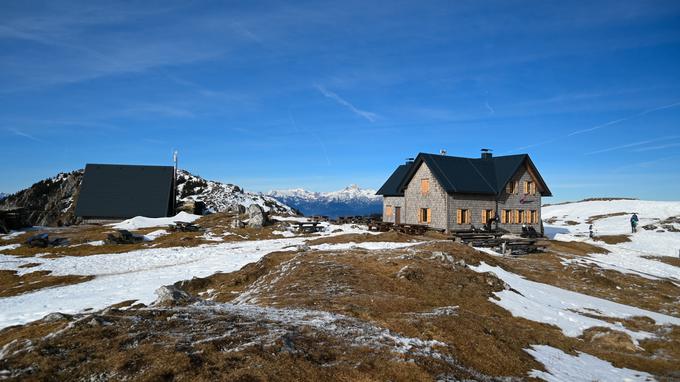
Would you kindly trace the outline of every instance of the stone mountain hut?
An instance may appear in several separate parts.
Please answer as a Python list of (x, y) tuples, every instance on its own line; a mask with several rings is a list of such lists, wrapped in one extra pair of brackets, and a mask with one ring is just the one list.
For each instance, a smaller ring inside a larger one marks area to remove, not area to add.
[(552, 196), (551, 192), (528, 154), (495, 157), (487, 150), (483, 150), (480, 159), (421, 153), (414, 160), (410, 160), (396, 169), (376, 194), (383, 196), (383, 221), (398, 224), (421, 224), (449, 232), (482, 227), (498, 216), (498, 228), (514, 233), (522, 233), (522, 226), (531, 227), (542, 233), (541, 214), (541, 198)]

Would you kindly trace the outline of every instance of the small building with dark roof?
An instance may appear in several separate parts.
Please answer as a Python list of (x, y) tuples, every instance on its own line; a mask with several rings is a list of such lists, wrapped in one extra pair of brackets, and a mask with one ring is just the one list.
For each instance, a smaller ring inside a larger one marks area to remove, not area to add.
[(541, 198), (553, 195), (528, 154), (493, 157), (488, 150), (479, 158), (469, 158), (421, 153), (413, 160), (401, 165), (396, 169), (376, 194), (383, 196), (383, 221), (399, 224), (422, 224), (449, 231), (488, 227), (493, 224), (511, 233), (522, 233), (522, 227), (532, 226), (538, 231), (542, 230), (541, 217)]
[(174, 208), (175, 190), (174, 183), (175, 171), (173, 166), (153, 166), (102, 164), (87, 164), (85, 169), (76, 204), (75, 215), (87, 221), (121, 220), (137, 216), (154, 217), (152, 218), (174, 216)]

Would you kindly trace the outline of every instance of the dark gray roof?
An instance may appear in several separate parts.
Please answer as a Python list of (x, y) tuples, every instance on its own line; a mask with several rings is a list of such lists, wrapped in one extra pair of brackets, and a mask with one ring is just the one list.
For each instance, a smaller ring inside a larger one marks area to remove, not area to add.
[[(537, 178), (538, 187), (543, 196), (553, 196), (528, 155), (524, 154), (486, 158), (469, 158), (420, 153), (413, 164), (403, 175), (397, 187), (402, 196), (403, 191), (408, 183), (422, 163), (426, 163), (443, 188), (449, 193), (462, 193), (500, 195), (508, 182), (524, 164), (530, 167)], [(396, 170), (386, 184), (394, 185), (397, 181), (395, 178)]]
[(91, 218), (128, 218), (136, 216), (157, 217), (164, 217), (172, 215), (173, 182), (174, 170), (173, 166), (143, 166), (129, 165), (87, 164), (81, 185), (75, 212), (76, 216)]
[(414, 162), (410, 162), (399, 166), (388, 179), (385, 183), (376, 193), (376, 195), (391, 196), (403, 196), (404, 194), (403, 189), (400, 188), (401, 184), (409, 170), (412, 166)]

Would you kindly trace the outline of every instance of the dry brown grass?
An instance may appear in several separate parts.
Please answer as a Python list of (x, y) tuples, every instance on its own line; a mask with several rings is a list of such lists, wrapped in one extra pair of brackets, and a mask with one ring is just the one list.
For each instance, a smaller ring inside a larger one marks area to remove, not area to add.
[(601, 247), (582, 242), (571, 241), (567, 242), (563, 241), (551, 240), (550, 243), (549, 249), (554, 252), (561, 253), (567, 253), (573, 255), (580, 256), (584, 256), (590, 253), (594, 253), (603, 254), (609, 253), (609, 251)]
[(65, 276), (50, 276), (50, 271), (40, 271), (28, 273), (19, 276), (16, 271), (6, 270), (0, 270), (0, 297), (8, 297), (48, 287), (61, 286), (80, 283), (93, 279), (93, 276), (75, 276), (71, 275)]
[[(108, 254), (123, 253), (146, 248), (191, 247), (203, 244), (214, 244), (218, 242), (203, 239), (204, 232), (174, 232), (157, 238), (151, 242), (143, 242), (135, 244), (109, 244), (93, 246), (87, 243), (106, 239), (108, 234), (116, 231), (110, 227), (94, 225), (85, 225), (67, 227), (42, 231), (33, 231), (7, 241), (3, 241), (2, 245), (11, 244), (23, 244), (30, 236), (42, 233), (48, 233), (51, 238), (58, 237), (68, 238), (69, 242), (68, 246), (41, 248), (34, 248), (24, 245), (12, 250), (2, 250), (6, 254), (24, 257), (32, 257), (38, 254), (50, 254), (45, 257), (74, 256), (87, 256), (99, 254)], [(273, 230), (282, 230), (284, 225), (280, 223), (260, 229), (250, 228), (231, 229), (227, 227), (233, 217), (227, 214), (214, 214), (200, 218), (197, 222), (200, 226), (209, 230), (213, 235), (222, 237), (224, 242), (232, 242), (246, 240), (263, 240), (281, 238), (281, 236), (273, 234)], [(154, 227), (131, 231), (136, 234), (143, 235), (167, 227)]]
[[(19, 373), (14, 378), (69, 380), (90, 379), (95, 375), (101, 380), (260, 380), (289, 381), (338, 380), (355, 381), (463, 379), (484, 380), (486, 375), (512, 377), (525, 381), (528, 371), (543, 367), (523, 350), (533, 344), (546, 344), (572, 354), (580, 350), (611, 362), (616, 366), (650, 372), (662, 378), (675, 379), (680, 349), (680, 329), (663, 330), (646, 319), (620, 320), (629, 328), (657, 333), (660, 337), (640, 342), (644, 350), (632, 346), (626, 335), (601, 328), (588, 329), (580, 338), (565, 337), (559, 328), (519, 318), (493, 303), (494, 293), (505, 289), (505, 284), (492, 274), (480, 274), (463, 265), (485, 263), (552, 284), (584, 288), (588, 279), (593, 279), (593, 291), (617, 290), (616, 286), (645, 282), (615, 298), (634, 298), (635, 290), (664, 294), (677, 301), (677, 287), (673, 295), (666, 286), (632, 278), (619, 279), (608, 273), (588, 274), (593, 270), (563, 269), (556, 254), (508, 258), (494, 257), (449, 241), (440, 241), (401, 250), (380, 251), (356, 250), (337, 252), (275, 252), (237, 271), (178, 283), (183, 289), (217, 304), (231, 301), (236, 297), (261, 306), (331, 312), (349, 317), (361, 325), (373, 325), (404, 336), (440, 341), (446, 345), (433, 347), (438, 356), (429, 353), (400, 355), (371, 345), (371, 341), (355, 342), (367, 333), (361, 330), (340, 336), (331, 326), (343, 327), (339, 322), (324, 329), (305, 325), (283, 324), (270, 317), (247, 316), (228, 308), (215, 309), (205, 303), (186, 307), (113, 309), (77, 317), (69, 329), (46, 338), (46, 334), (64, 327), (65, 323), (36, 323), (0, 331), (0, 345), (16, 340), (0, 363), (0, 369)], [(594, 251), (583, 243), (554, 243), (553, 249), (572, 250), (571, 256)], [(452, 256), (452, 261), (432, 256), (435, 251)], [(436, 313), (441, 307), (450, 307), (446, 314)], [(22, 341), (31, 339), (30, 352)]]
[(353, 243), (376, 242), (409, 242), (417, 239), (416, 237), (392, 231), (387, 232), (376, 234), (363, 233), (361, 234), (347, 234), (328, 237), (323, 237), (306, 241), (308, 245), (331, 244), (348, 243), (355, 242)]
[(613, 245), (622, 243), (629, 242), (631, 241), (629, 237), (629, 235), (601, 235), (603, 236), (598, 236), (594, 237), (594, 240), (603, 242), (607, 244)]
[(641, 256), (644, 258), (651, 260), (658, 261), (671, 265), (678, 267), (680, 267), (680, 257), (660, 256)]
[(607, 218), (620, 216), (632, 214), (633, 213), (623, 212), (617, 212), (615, 213), (605, 214), (595, 215), (591, 216), (586, 222), (586, 224), (593, 224), (595, 221)]

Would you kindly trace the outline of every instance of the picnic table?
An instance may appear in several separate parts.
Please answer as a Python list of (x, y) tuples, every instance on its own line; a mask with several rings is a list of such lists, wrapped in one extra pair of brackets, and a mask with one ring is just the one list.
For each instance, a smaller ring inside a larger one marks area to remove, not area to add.
[(320, 222), (316, 221), (308, 221), (306, 222), (294, 222), (294, 224), (298, 226), (297, 227), (298, 232), (318, 232), (322, 230), (323, 226), (320, 225)]

